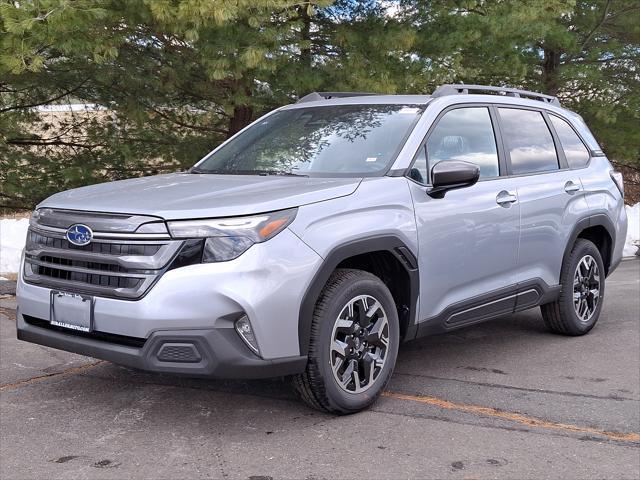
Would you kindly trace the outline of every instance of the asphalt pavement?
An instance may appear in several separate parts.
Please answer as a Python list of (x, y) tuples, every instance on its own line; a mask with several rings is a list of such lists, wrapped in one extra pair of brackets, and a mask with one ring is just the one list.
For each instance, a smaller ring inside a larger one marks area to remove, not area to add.
[(449, 334), (421, 339), (402, 345), (395, 373), (383, 397), (370, 410), (342, 418), (310, 410), (297, 400), (283, 378), (263, 381), (206, 381), (140, 372), (104, 362), (15, 340), (15, 298), (5, 295), (0, 302), (0, 479), (58, 478), (211, 478), (246, 479), (289, 478), (309, 479), (338, 478), (441, 478), (464, 479), (489, 478), (640, 479), (640, 260), (625, 260), (607, 282), (605, 305), (599, 323), (589, 335), (575, 338), (556, 336), (546, 331), (538, 308)]

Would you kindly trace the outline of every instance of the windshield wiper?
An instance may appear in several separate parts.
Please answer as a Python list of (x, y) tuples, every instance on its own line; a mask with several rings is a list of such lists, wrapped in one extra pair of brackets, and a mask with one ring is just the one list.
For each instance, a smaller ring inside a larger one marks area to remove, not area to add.
[(258, 175), (265, 176), (277, 175), (275, 176), (288, 176), (305, 177), (309, 177), (309, 175), (297, 173), (281, 171), (256, 171), (257, 176)]
[(197, 174), (214, 174), (237, 175), (247, 175), (270, 176), (272, 175), (285, 176), (308, 177), (309, 175), (290, 172), (281, 171), (263, 170), (207, 170), (199, 169), (194, 167), (189, 170), (188, 173)]
[(237, 173), (233, 171), (223, 170), (206, 170), (195, 168), (191, 168), (188, 172), (188, 173), (197, 174), (225, 174), (229, 175), (231, 174), (235, 174)]

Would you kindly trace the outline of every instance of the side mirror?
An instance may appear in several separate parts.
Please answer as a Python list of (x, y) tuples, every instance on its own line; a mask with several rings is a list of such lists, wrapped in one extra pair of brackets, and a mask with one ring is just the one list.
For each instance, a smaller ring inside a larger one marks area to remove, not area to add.
[(473, 185), (478, 181), (480, 173), (479, 167), (475, 164), (463, 161), (442, 161), (433, 166), (431, 173), (432, 187), (427, 190), (427, 194), (434, 198), (443, 198), (447, 191), (467, 187)]

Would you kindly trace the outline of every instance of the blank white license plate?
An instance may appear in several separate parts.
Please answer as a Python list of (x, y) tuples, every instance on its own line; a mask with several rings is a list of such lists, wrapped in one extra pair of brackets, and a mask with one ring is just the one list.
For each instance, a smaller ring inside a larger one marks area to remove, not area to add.
[(93, 297), (77, 294), (51, 291), (50, 318), (51, 325), (85, 332), (91, 332), (93, 325)]

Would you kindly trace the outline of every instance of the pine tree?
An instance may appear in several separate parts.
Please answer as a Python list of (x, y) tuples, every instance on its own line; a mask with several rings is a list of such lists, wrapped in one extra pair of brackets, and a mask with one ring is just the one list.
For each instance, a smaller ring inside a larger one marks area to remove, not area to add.
[(636, 0), (508, 0), (497, 2), (478, 0), (445, 0), (440, 2), (402, 1), (401, 13), (406, 23), (416, 26), (417, 38), (413, 52), (422, 61), (427, 72), (446, 69), (448, 81), (522, 87), (558, 96), (565, 107), (581, 113), (612, 159), (640, 164), (640, 72), (640, 3)]
[[(32, 208), (39, 200), (56, 191), (96, 182), (184, 169), (261, 114), (312, 91), (365, 91), (381, 93), (429, 93), (441, 83), (462, 82), (517, 86), (554, 94), (568, 107), (582, 114), (611, 158), (640, 165), (640, 73), (640, 5), (637, 0), (438, 0), (359, 1), (225, 0), (0, 0), (0, 208)], [(70, 112), (55, 117), (35, 110), (39, 105), (72, 102), (101, 105), (104, 109), (96, 112)]]

